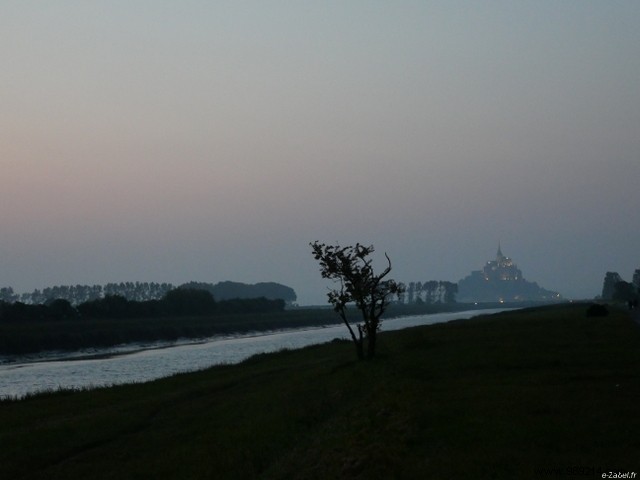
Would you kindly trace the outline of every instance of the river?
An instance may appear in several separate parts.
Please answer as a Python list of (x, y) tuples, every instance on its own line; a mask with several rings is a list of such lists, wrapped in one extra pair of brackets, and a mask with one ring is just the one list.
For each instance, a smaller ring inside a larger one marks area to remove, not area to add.
[[(344, 324), (330, 327), (269, 332), (235, 337), (214, 337), (203, 340), (142, 345), (136, 344), (109, 349), (58, 353), (52, 352), (34, 357), (3, 358), (0, 367), (0, 398), (20, 398), (30, 394), (49, 390), (93, 388), (120, 384), (145, 382), (179, 373), (198, 370), (219, 364), (231, 364), (240, 362), (256, 354), (296, 348), (327, 342), (337, 338), (349, 338)], [(477, 315), (495, 313), (505, 309), (495, 309), (411, 316), (388, 319), (383, 322), (383, 331), (397, 330), (414, 326), (446, 322), (457, 319), (467, 319)]]

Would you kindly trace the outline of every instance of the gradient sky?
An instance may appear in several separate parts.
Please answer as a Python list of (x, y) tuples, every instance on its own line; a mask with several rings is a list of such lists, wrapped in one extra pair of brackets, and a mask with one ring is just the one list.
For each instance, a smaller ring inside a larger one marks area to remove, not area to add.
[(375, 244), (379, 259), (386, 250), (394, 262), (393, 277), (401, 281), (458, 280), (495, 257), (498, 241), (528, 279), (576, 299), (600, 294), (605, 271), (614, 270), (629, 281), (640, 260), (640, 1), (491, 1), (256, 1), (154, 0), (66, 1), (4, 0), (0, 2), (0, 286), (12, 286), (18, 293), (55, 285), (140, 281), (172, 282), (275, 281), (294, 287), (302, 304), (324, 303), (326, 286), (310, 253), (309, 241)]

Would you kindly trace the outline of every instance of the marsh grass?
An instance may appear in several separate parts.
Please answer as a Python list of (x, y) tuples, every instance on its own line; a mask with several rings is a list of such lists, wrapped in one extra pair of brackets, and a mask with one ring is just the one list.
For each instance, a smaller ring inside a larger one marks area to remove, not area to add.
[(0, 478), (24, 479), (135, 478), (174, 479), (203, 478), (352, 478), (375, 479), (402, 478), (543, 478), (542, 468), (594, 467), (593, 474), (581, 478), (599, 478), (596, 468), (639, 471), (640, 431), (640, 331), (625, 312), (614, 312), (607, 318), (585, 318), (585, 305), (496, 315), (381, 334), (379, 356), (371, 361), (355, 362), (351, 344), (343, 341), (254, 357), (238, 365), (228, 365), (148, 383), (77, 392), (47, 393), (16, 402), (0, 402)]

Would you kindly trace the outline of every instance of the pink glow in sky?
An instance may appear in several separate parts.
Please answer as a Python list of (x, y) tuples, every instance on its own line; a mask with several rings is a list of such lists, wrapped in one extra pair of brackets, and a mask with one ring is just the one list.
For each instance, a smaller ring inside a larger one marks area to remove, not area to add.
[(573, 298), (598, 295), (606, 270), (617, 270), (627, 281), (640, 265), (640, 2), (631, 1), (526, 1), (454, 2), (450, 1), (346, 2), (63, 1), (53, 2), (11, 1), (0, 4), (0, 163), (0, 284), (21, 292), (55, 285), (136, 281), (276, 281), (292, 286), (303, 304), (324, 302), (325, 285), (310, 254), (309, 241), (372, 243), (394, 260), (394, 277), (401, 281), (458, 280), (494, 256), (498, 241), (528, 279)]

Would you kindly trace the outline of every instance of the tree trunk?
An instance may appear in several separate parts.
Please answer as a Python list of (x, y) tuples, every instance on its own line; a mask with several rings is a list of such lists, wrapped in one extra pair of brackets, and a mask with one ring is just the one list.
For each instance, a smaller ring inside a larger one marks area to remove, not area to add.
[(355, 348), (356, 346), (357, 355), (359, 360), (363, 360), (365, 358), (364, 347), (363, 329), (362, 329), (361, 325), (357, 325), (359, 335), (357, 341), (354, 337)]
[(376, 347), (377, 333), (378, 332), (374, 331), (373, 332), (369, 332), (367, 345), (367, 358), (373, 358), (375, 355)]
[(346, 317), (346, 313), (344, 309), (338, 310), (339, 315), (343, 321), (347, 328), (349, 332), (355, 347), (358, 358), (360, 360), (364, 359), (364, 354), (363, 335), (362, 330), (360, 325), (358, 325), (358, 331), (359, 333), (358, 338), (355, 334), (354, 331)]

